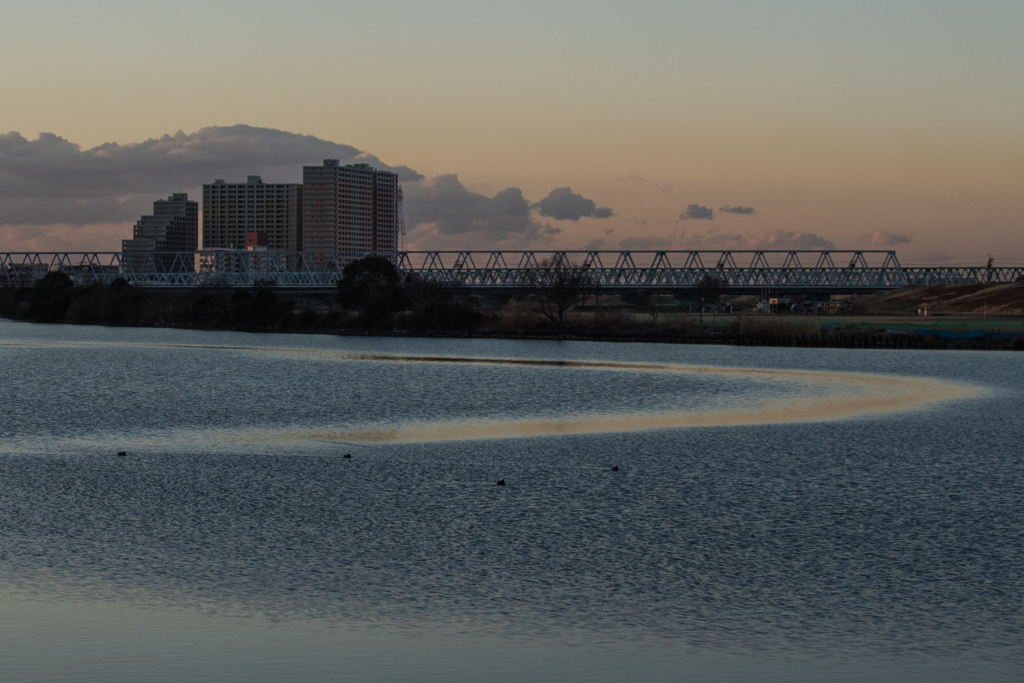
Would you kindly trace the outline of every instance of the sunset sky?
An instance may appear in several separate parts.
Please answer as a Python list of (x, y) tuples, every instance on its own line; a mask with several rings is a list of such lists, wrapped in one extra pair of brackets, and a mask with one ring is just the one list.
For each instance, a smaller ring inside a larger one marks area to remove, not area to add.
[(1024, 265), (1024, 1), (703, 2), (515, 1), (207, 1), (39, 0), (6, 4), (0, 18), (0, 250), (115, 250), (154, 200), (182, 190), (197, 198), (203, 183), (261, 173), (266, 181), (301, 182), (301, 167), (332, 156), (350, 162), (362, 155), (403, 175), (410, 248), (831, 248), (896, 249), (905, 264), (981, 264), (991, 253), (997, 265)]

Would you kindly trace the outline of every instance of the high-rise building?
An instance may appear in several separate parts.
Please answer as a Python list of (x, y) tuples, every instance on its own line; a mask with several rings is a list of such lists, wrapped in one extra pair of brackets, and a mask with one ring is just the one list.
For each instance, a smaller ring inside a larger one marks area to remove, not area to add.
[(343, 263), (362, 257), (365, 253), (374, 252), (395, 259), (398, 246), (398, 179), (395, 173), (377, 170), (364, 163), (341, 166), (338, 160), (326, 159), (322, 166), (305, 166), (303, 172), (303, 249), (307, 252), (337, 252)]
[(248, 233), (265, 233), (269, 251), (300, 251), (303, 247), (303, 220), (302, 207), (303, 187), (299, 184), (268, 184), (263, 182), (260, 176), (248, 176), (247, 183), (229, 184), (221, 179), (203, 186), (203, 248), (246, 249)]
[(157, 252), (195, 252), (198, 247), (198, 202), (188, 200), (187, 193), (174, 193), (166, 200), (158, 200), (154, 202), (153, 215), (142, 216), (133, 228), (133, 239), (122, 240), (122, 250), (129, 259), (130, 263), (137, 269), (148, 263), (162, 270), (181, 267), (181, 263), (176, 264), (175, 257), (164, 255), (154, 258), (147, 255)]

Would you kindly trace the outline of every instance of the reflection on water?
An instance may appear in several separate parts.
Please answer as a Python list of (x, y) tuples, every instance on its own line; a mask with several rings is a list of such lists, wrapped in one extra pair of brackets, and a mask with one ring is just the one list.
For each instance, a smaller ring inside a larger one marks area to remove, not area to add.
[(578, 362), (574, 363), (499, 359), (451, 359), (404, 357), (403, 362), (440, 362), (527, 365), (722, 375), (776, 382), (788, 381), (826, 392), (829, 396), (810, 398), (799, 394), (780, 400), (759, 400), (757, 407), (745, 407), (744, 402), (725, 410), (696, 410), (685, 412), (651, 412), (643, 414), (618, 414), (557, 420), (524, 420), (419, 424), (387, 429), (371, 429), (338, 433), (284, 434), (285, 438), (309, 438), (358, 443), (400, 443), (432, 441), (520, 438), (550, 435), (588, 434), (674, 428), (815, 422), (850, 418), (872, 413), (909, 410), (946, 400), (970, 398), (981, 394), (980, 388), (921, 378), (898, 378), (823, 372), (713, 368), (644, 364)]
[[(62, 341), (48, 344), (0, 343), (0, 347), (72, 348), (103, 347), (178, 349), (212, 351), (242, 351), (310, 362), (361, 362), (493, 366), (683, 374), (725, 378), (747, 383), (746, 391), (735, 393), (726, 409), (711, 409), (702, 405), (690, 406), (684, 411), (651, 410), (582, 415), (571, 400), (562, 407), (577, 414), (558, 419), (446, 420), (388, 425), (373, 424), (350, 430), (277, 430), (269, 432), (260, 428), (208, 430), (199, 435), (178, 429), (173, 436), (163, 435), (164, 445), (183, 445), (201, 440), (208, 444), (269, 443), (292, 443), (314, 440), (354, 443), (404, 443), (432, 441), (500, 439), (558, 435), (606, 433), (656, 429), (812, 422), (851, 418), (873, 413), (911, 410), (947, 400), (977, 397), (983, 392), (977, 387), (929, 378), (897, 377), (859, 373), (690, 366), (680, 364), (516, 358), (495, 358), (358, 353), (335, 350), (211, 345), (106, 342), (102, 344)], [(785, 384), (798, 388), (793, 394), (781, 396), (771, 391)]]
[(10, 399), (0, 404), (0, 615), (0, 678), (7, 680), (464, 680), (888, 680), (893, 681), (1018, 680), (1024, 668), (1024, 528), (1020, 404), (1024, 357), (1008, 354), (705, 348), (626, 345), (316, 338), (0, 325), (0, 384)]

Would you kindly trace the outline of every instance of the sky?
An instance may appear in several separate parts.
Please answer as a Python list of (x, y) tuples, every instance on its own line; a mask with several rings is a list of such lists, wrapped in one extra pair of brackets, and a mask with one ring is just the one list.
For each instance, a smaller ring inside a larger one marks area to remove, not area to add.
[(267, 182), (301, 182), (301, 167), (327, 159), (362, 160), (399, 172), (404, 190), (409, 249), (819, 249), (895, 249), (906, 264), (1024, 264), (1024, 2), (999, 0), (706, 2), (523, 0), (516, 2), (295, 0), (291, 2), (233, 1), (12, 0), (0, 12), (0, 250), (116, 250), (154, 200), (182, 190), (197, 198), (203, 183), (261, 173)]

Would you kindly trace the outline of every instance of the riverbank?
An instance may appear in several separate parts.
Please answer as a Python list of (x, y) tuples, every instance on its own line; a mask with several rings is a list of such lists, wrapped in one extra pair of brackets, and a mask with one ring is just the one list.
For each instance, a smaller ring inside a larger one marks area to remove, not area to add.
[(753, 313), (722, 315), (662, 312), (621, 305), (570, 308), (559, 321), (537, 300), (487, 302), (445, 291), (406, 301), (404, 306), (383, 314), (372, 314), (364, 308), (347, 309), (324, 301), (295, 300), (269, 290), (239, 291), (207, 289), (157, 291), (134, 288), (122, 283), (76, 287), (55, 277), (30, 289), (0, 290), (0, 317), (21, 321), (114, 326), (325, 334), (363, 336), (458, 337), (760, 346), (903, 349), (973, 349), (1024, 350), (1024, 319), (1001, 319), (853, 316), (764, 315)]
[(909, 287), (858, 297), (852, 303), (852, 312), (864, 314), (886, 314), (960, 316), (979, 318), (989, 315), (1024, 316), (1024, 283), (996, 284), (983, 284), (941, 285)]

